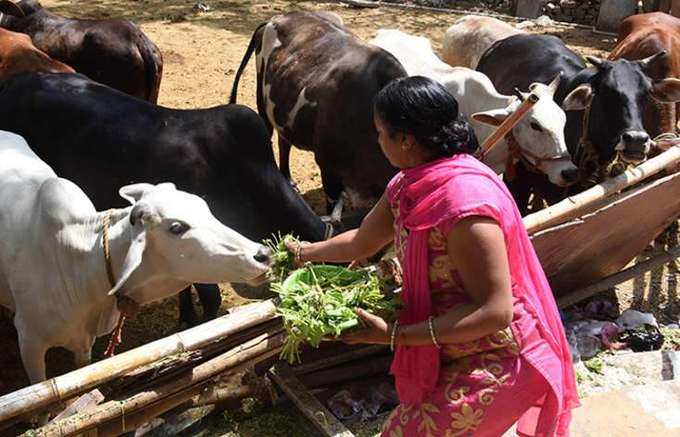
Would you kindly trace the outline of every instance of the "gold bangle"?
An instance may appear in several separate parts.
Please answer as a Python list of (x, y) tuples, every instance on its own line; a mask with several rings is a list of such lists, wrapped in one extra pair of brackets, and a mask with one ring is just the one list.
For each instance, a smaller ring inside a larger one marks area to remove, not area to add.
[(395, 342), (397, 329), (399, 324), (399, 320), (396, 320), (393, 325), (391, 332), (390, 343), (390, 349), (393, 353), (394, 352)]
[(438, 341), (435, 334), (433, 323), (433, 316), (428, 317), (428, 325), (429, 331), (433, 344), (437, 349), (441, 349), (442, 347)]
[(297, 247), (296, 248), (294, 256), (295, 260), (299, 263), (301, 263), (303, 262), (302, 257), (302, 243), (298, 243)]

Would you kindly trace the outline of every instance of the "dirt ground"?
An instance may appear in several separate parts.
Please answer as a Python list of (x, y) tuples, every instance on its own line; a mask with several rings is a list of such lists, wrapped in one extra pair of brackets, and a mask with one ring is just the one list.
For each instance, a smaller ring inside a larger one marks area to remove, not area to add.
[[(439, 13), (381, 7), (377, 9), (352, 9), (340, 4), (309, 1), (253, 0), (206, 0), (212, 11), (200, 13), (192, 12), (193, 0), (90, 0), (86, 2), (71, 0), (43, 0), (43, 5), (62, 15), (87, 18), (124, 17), (138, 23), (146, 34), (160, 47), (164, 58), (164, 69), (159, 104), (175, 108), (202, 108), (227, 103), (235, 70), (239, 65), (252, 32), (257, 25), (274, 15), (295, 10), (331, 10), (340, 14), (349, 28), (365, 39), (370, 39), (378, 28), (398, 28), (404, 31), (429, 38), (437, 51), (440, 47), (441, 39), (447, 27), (460, 16), (455, 13)], [(678, 269), (672, 265), (670, 273), (667, 268), (620, 289), (622, 303), (647, 310), (653, 310), (666, 321), (678, 318), (677, 293)], [(177, 329), (176, 299), (169, 299), (163, 303), (149, 307), (135, 320), (125, 326), (123, 351), (164, 336)], [(0, 394), (12, 391), (28, 383), (21, 366), (15, 332), (9, 319), (0, 319), (0, 343), (4, 352), (0, 357)], [(594, 35), (588, 30), (557, 26), (530, 29), (535, 33), (548, 33), (561, 37), (576, 51), (585, 55), (605, 56), (614, 43), (613, 37)], [(319, 172), (310, 153), (294, 150), (291, 160), (292, 173), (306, 199), (320, 212), (321, 200)], [(252, 62), (241, 78), (238, 102), (255, 108), (255, 73)], [(48, 354), (48, 373), (52, 376), (72, 369), (69, 354), (62, 351), (53, 351)], [(224, 286), (223, 313), (231, 306), (243, 303), (245, 299), (234, 294), (230, 287)], [(93, 357), (99, 360), (104, 347), (105, 338), (97, 343)]]

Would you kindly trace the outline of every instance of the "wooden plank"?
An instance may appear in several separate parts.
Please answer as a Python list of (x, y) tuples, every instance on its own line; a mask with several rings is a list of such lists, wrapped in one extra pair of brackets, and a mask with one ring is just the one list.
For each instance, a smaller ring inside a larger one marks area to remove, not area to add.
[(371, 345), (364, 347), (350, 350), (346, 352), (323, 358), (309, 363), (297, 365), (292, 368), (296, 375), (305, 374), (325, 369), (352, 361), (358, 360), (364, 358), (369, 358), (387, 351), (387, 346), (381, 345)]
[(676, 173), (626, 193), (619, 195), (603, 208), (567, 223), (540, 232), (532, 236), (532, 242), (556, 296), (560, 296), (596, 282), (619, 271), (644, 250), (647, 245), (671, 223), (680, 216), (680, 173)]
[(674, 146), (657, 156), (637, 166), (627, 170), (618, 176), (611, 178), (580, 193), (569, 197), (545, 209), (524, 217), (523, 221), (528, 233), (533, 234), (585, 214), (599, 208), (605, 199), (639, 183), (648, 178), (666, 169), (672, 169), (680, 163), (680, 146)]
[(74, 414), (84, 412), (100, 404), (105, 398), (99, 389), (95, 389), (82, 395), (76, 400), (73, 402), (64, 410), (54, 418), (53, 417), (52, 422), (57, 421), (70, 416)]
[(557, 302), (559, 308), (562, 309), (577, 303), (628, 280), (632, 279), (672, 261), (680, 256), (680, 246), (675, 246), (670, 250), (645, 261), (638, 263), (631, 267), (608, 277), (596, 283), (570, 293), (559, 298)]
[(324, 436), (331, 437), (353, 437), (354, 435), (327, 409), (315, 398), (297, 378), (288, 364), (284, 363), (278, 363), (270, 370), (270, 374), (275, 383), (279, 386), (301, 411), (318, 429)]

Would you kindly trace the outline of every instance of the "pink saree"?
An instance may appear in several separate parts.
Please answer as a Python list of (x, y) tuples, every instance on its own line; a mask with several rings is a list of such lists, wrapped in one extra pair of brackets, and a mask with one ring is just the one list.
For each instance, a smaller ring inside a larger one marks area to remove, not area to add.
[[(571, 411), (578, 403), (570, 352), (552, 293), (511, 195), (495, 173), (470, 155), (458, 155), (401, 171), (388, 185), (387, 192), (395, 216), (396, 244), (404, 270), (402, 300), (405, 308), (400, 315), (400, 324), (417, 323), (466, 301), (464, 286), (453, 271), (442, 265), (444, 247), (437, 248), (433, 241), (441, 239), (458, 220), (472, 215), (487, 216), (498, 222), (504, 233), (513, 286), (514, 316), (510, 329), (469, 344), (446, 345), (441, 352), (433, 346), (397, 347), (391, 368), (401, 403), (384, 426), (383, 435), (392, 436), (421, 435), (493, 435), (502, 424), (509, 426), (518, 419), (518, 432), (523, 435), (539, 436), (568, 435)], [(506, 424), (510, 411), (516, 411), (516, 417)], [(450, 278), (442, 284), (440, 278)]]

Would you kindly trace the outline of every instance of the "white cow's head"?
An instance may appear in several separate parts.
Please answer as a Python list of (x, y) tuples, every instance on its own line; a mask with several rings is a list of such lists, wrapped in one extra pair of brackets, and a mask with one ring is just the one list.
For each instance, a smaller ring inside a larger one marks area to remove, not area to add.
[(268, 269), (270, 249), (248, 239), (224, 225), (213, 216), (204, 200), (197, 196), (176, 189), (173, 183), (154, 185), (142, 183), (122, 187), (119, 194), (132, 204), (129, 215), (132, 240), (116, 284), (108, 294), (113, 295), (119, 291), (141, 304), (162, 298), (179, 290), (162, 290), (149, 284), (162, 283), (164, 278), (174, 283), (202, 283), (243, 282), (253, 285), (258, 285), (266, 280)]
[[(568, 186), (576, 182), (579, 176), (578, 168), (573, 163), (566, 146), (564, 135), (566, 116), (563, 109), (555, 102), (554, 95), (560, 81), (559, 74), (550, 84), (534, 83), (530, 86), (530, 91), (538, 96), (539, 100), (515, 127), (512, 131), (522, 153), (524, 159), (548, 176), (551, 183), (560, 186)], [(499, 125), (517, 109), (529, 94), (521, 93), (522, 100), (516, 99), (505, 108), (476, 113), (472, 117), (477, 121), (495, 126)]]

